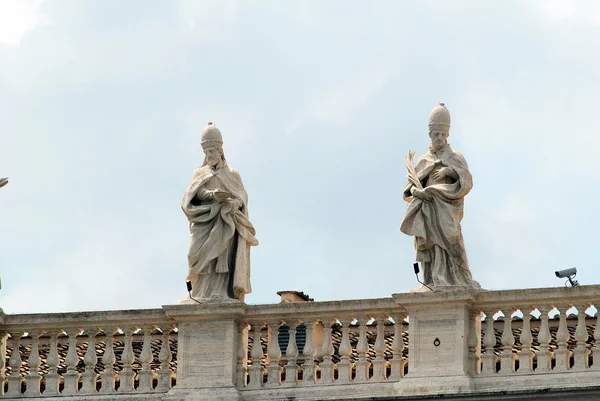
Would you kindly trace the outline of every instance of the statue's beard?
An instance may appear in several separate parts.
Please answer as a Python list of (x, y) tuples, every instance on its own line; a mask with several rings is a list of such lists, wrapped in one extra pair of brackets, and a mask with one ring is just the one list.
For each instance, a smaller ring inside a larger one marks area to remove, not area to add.
[(438, 140), (440, 141), (432, 141), (432, 148), (437, 151), (442, 149), (446, 146), (446, 142), (444, 141)]

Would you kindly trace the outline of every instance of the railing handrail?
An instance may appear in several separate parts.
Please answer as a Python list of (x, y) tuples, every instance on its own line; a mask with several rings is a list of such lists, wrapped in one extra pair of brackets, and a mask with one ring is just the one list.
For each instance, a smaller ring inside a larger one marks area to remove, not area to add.
[(559, 305), (565, 304), (575, 306), (600, 301), (600, 285), (589, 285), (585, 286), (540, 288), (521, 290), (505, 290), (483, 291), (476, 293), (474, 299), (474, 306), (478, 309), (484, 309), (488, 307), (496, 308), (497, 307), (515, 308), (544, 306)]
[(141, 326), (155, 324), (163, 324), (169, 322), (175, 323), (175, 321), (168, 317), (163, 309), (137, 309), (135, 310), (107, 311), (73, 312), (69, 313), (27, 314), (4, 315), (4, 321), (2, 325), (2, 331), (14, 331), (21, 328), (32, 330), (38, 330), (58, 328), (85, 328), (96, 324), (106, 327), (113, 326), (120, 327)]
[(265, 319), (266, 320), (290, 317), (301, 318), (322, 318), (330, 315), (333, 317), (347, 317), (353, 315), (357, 317), (361, 317), (373, 315), (387, 314), (393, 317), (399, 313), (406, 313), (406, 309), (402, 306), (395, 303), (392, 297), (388, 298), (381, 298), (357, 300), (332, 301), (314, 302), (303, 302), (257, 305), (247, 305), (244, 319), (249, 320)]

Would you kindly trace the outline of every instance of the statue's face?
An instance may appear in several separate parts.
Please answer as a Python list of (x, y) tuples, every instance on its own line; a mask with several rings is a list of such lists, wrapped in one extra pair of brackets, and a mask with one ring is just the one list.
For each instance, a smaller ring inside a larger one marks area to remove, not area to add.
[(204, 152), (206, 156), (208, 164), (212, 167), (216, 166), (220, 163), (222, 159), (221, 154), (221, 149), (217, 147), (209, 147), (211, 148), (207, 148)]
[(435, 150), (439, 150), (444, 148), (447, 144), (447, 138), (449, 134), (449, 133), (443, 130), (433, 130), (431, 131), (430, 131), (429, 135), (431, 139), (432, 146)]

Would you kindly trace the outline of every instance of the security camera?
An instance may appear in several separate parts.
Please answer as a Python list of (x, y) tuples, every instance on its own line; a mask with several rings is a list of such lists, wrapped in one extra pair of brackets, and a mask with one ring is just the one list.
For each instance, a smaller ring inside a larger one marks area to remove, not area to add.
[(571, 268), (567, 269), (561, 270), (555, 272), (556, 277), (561, 278), (567, 278), (572, 287), (578, 286), (579, 285), (578, 281), (574, 280), (574, 276), (575, 277), (577, 273), (577, 269), (575, 268)]
[(577, 269), (575, 268), (570, 268), (568, 269), (560, 270), (555, 272), (555, 275), (559, 278), (566, 278), (568, 277), (575, 276), (577, 272)]

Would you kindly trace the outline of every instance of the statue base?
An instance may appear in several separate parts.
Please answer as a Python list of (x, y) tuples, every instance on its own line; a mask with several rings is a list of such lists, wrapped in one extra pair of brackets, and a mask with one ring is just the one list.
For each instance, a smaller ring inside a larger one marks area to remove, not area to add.
[(185, 305), (199, 305), (197, 304), (207, 305), (224, 304), (222, 303), (231, 304), (243, 304), (243, 302), (237, 299), (217, 297), (211, 298), (193, 299), (188, 297), (180, 301), (180, 304)]
[(459, 393), (467, 393), (473, 390), (473, 383), (470, 375), (472, 371), (468, 343), (471, 328), (478, 324), (471, 309), (478, 289), (464, 286), (449, 286), (445, 287), (433, 287), (434, 291), (392, 295), (396, 303), (405, 307), (410, 317), (409, 366), (407, 376), (393, 386), (398, 395), (425, 395)]
[(239, 321), (243, 320), (246, 313), (246, 305), (238, 300), (229, 300), (229, 302), (220, 299), (199, 304), (192, 300), (193, 304), (165, 305), (163, 309), (169, 318), (178, 322), (178, 351), (177, 384), (164, 399), (176, 401), (208, 400), (231, 401), (240, 399), (236, 386), (237, 353), (241, 337)]
[(453, 285), (429, 285), (429, 287), (422, 285), (417, 288), (409, 290), (409, 293), (420, 293), (443, 292), (460, 292), (469, 291), (467, 292), (476, 291), (488, 291), (481, 288), (479, 283), (475, 282), (477, 286)]

